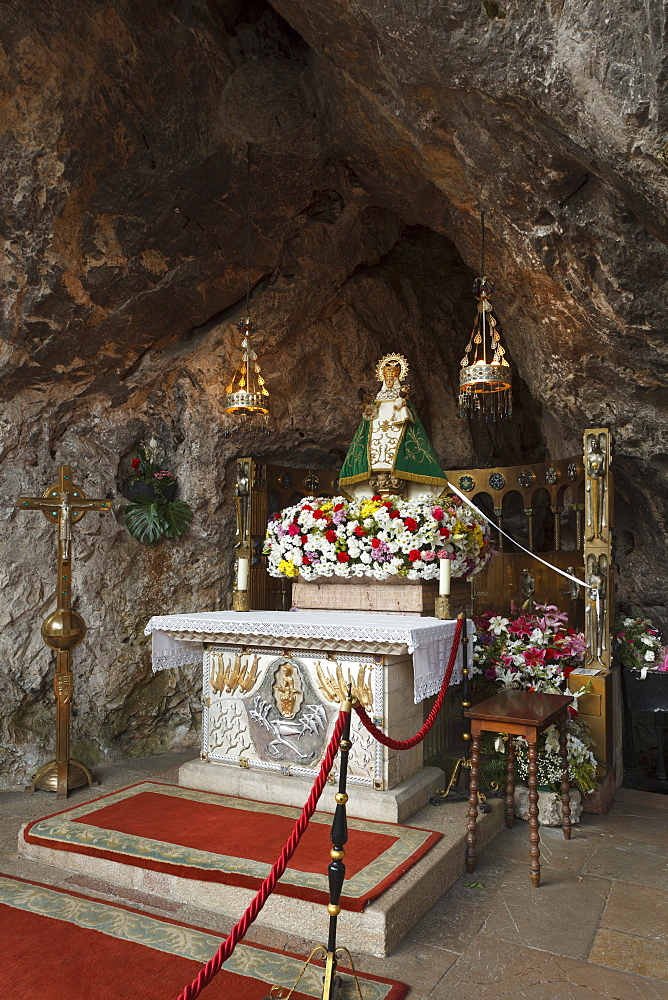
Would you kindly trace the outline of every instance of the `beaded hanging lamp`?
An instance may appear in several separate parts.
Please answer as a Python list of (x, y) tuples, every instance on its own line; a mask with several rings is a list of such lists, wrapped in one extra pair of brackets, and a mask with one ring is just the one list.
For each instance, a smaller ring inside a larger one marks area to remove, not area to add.
[(251, 320), (249, 304), (251, 285), (250, 262), (250, 148), (248, 146), (246, 164), (246, 267), (247, 279), (245, 315), (238, 324), (238, 328), (243, 334), (241, 345), (242, 352), (240, 365), (234, 373), (227, 388), (226, 401), (226, 413), (232, 416), (241, 417), (244, 422), (250, 417), (261, 417), (266, 425), (269, 415), (268, 400), (269, 394), (265, 384), (253, 345), (252, 339), (258, 328)]
[(478, 301), (477, 313), (470, 339), (461, 362), (459, 406), (459, 418), (478, 416), (487, 420), (508, 419), (512, 416), (512, 392), (511, 369), (505, 357), (505, 350), (501, 343), (496, 319), (493, 315), (490, 299), (495, 289), (494, 285), (485, 275), (485, 239), (484, 212), (481, 212), (481, 276), (474, 281), (473, 293)]

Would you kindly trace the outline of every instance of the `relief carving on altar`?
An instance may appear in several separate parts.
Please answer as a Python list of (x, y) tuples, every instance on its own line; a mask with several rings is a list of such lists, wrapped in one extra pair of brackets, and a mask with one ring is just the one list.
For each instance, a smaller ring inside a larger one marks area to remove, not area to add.
[(326, 701), (339, 704), (346, 699), (349, 685), (351, 686), (352, 694), (366, 710), (373, 707), (373, 693), (370, 681), (373, 670), (373, 664), (359, 664), (356, 680), (353, 676), (352, 671), (348, 666), (347, 674), (344, 678), (342, 665), (336, 660), (323, 666), (322, 661), (316, 660), (314, 666), (318, 681), (319, 690)]
[(306, 666), (295, 657), (273, 659), (252, 702), (252, 707), (247, 708), (251, 736), (259, 756), (264, 759), (279, 761), (287, 761), (304, 766), (321, 759), (324, 752), (328, 727), (334, 711), (322, 703), (309, 678)]
[(249, 752), (252, 748), (252, 743), (248, 729), (248, 723), (242, 703), (229, 700), (218, 702), (209, 709), (208, 730), (208, 752), (217, 751), (221, 754), (237, 757), (241, 757)]
[(226, 656), (219, 652), (211, 652), (210, 657), (210, 673), (209, 677), (211, 690), (218, 694), (242, 692), (246, 693), (251, 691), (258, 679), (259, 655), (252, 658), (237, 651), (233, 658), (232, 653)]

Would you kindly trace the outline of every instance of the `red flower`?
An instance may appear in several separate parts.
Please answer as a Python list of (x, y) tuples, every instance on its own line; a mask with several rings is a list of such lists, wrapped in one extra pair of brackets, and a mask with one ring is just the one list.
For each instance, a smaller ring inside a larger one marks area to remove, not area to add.
[(400, 515), (399, 511), (395, 510), (389, 510), (389, 515), (390, 519), (395, 519), (400, 517)]
[(418, 527), (418, 522), (414, 518), (410, 517), (406, 517), (404, 520), (404, 524), (407, 529), (411, 531), (415, 531)]
[(382, 499), (383, 498), (379, 495), (375, 495), (371, 498), (373, 502), (380, 502)]
[(308, 540), (308, 536), (307, 535), (303, 535), (302, 534), (301, 539), (302, 544), (306, 544)]
[(293, 537), (300, 534), (298, 525), (295, 523), (291, 523), (288, 527), (288, 534)]
[(379, 548), (381, 544), (380, 539), (374, 537), (371, 541), (371, 546), (374, 548)]
[(421, 559), (420, 551), (416, 549), (412, 549), (408, 554), (408, 558), (411, 562), (415, 562)]
[(439, 532), (440, 536), (445, 539), (449, 538), (451, 533), (450, 532), (449, 528), (445, 526), (441, 526), (443, 527), (440, 527)]
[(325, 536), (326, 540), (332, 543), (336, 541), (337, 535), (335, 530), (331, 529), (325, 532)]
[(568, 706), (568, 711), (571, 717), (575, 717), (579, 714), (577, 709), (572, 707), (573, 706)]
[(327, 515), (320, 509), (316, 509), (313, 515), (315, 519), (325, 519)]
[(140, 459), (137, 457), (132, 460), (131, 465), (134, 470), (138, 469), (140, 465)]
[(314, 508), (310, 505), (306, 504), (301, 508), (304, 511), (312, 511), (313, 509)]
[(358, 536), (359, 537), (363, 537), (367, 535), (367, 531), (362, 526), (358, 525), (357, 525), (354, 530), (354, 534)]
[(336, 512), (342, 510), (344, 507), (344, 505), (340, 503), (340, 504), (335, 505), (333, 509), (335, 513)]
[(393, 502), (390, 500), (385, 500), (382, 505), (386, 508), (386, 509), (391, 510), (393, 506)]
[(342, 563), (344, 563), (348, 562), (350, 558), (347, 552), (340, 552), (338, 553), (337, 554), (337, 560)]
[(444, 517), (444, 512), (442, 507), (438, 506), (433, 509), (433, 517), (437, 520), (442, 520)]
[(563, 672), (564, 678), (568, 678), (575, 668), (574, 666), (567, 666), (563, 668)]
[(303, 556), (302, 559), (302, 563), (305, 565), (310, 565), (311, 561), (307, 556)]

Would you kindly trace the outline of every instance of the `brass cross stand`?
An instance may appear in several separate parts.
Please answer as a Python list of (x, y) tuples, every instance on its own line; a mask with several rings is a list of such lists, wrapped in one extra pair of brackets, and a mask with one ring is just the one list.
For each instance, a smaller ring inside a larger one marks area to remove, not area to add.
[(59, 468), (59, 481), (46, 489), (41, 497), (20, 497), (17, 503), (19, 509), (41, 510), (49, 522), (58, 525), (58, 558), (57, 609), (45, 619), (41, 631), (44, 642), (57, 653), (54, 687), (56, 703), (56, 757), (37, 772), (26, 791), (44, 790), (56, 792), (57, 798), (66, 798), (70, 790), (87, 784), (96, 785), (88, 768), (81, 762), (70, 759), (70, 721), (73, 680), (71, 669), (71, 650), (83, 640), (87, 628), (81, 616), (71, 610), (71, 559), (72, 525), (82, 519), (89, 510), (111, 510), (111, 501), (104, 499), (89, 499), (81, 489), (73, 483), (71, 466), (64, 465)]

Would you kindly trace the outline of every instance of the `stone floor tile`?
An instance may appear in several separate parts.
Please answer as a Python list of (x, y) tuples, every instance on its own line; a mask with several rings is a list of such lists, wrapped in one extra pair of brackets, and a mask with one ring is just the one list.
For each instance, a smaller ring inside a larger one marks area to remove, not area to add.
[(631, 804), (637, 807), (645, 807), (654, 811), (658, 809), (668, 810), (668, 794), (664, 794), (620, 787), (617, 791), (615, 797), (615, 806), (619, 803)]
[(480, 855), (474, 874), (464, 873), (425, 916), (412, 933), (411, 940), (459, 954), (469, 946), (476, 933), (482, 928), (492, 908), (492, 901), (499, 888), (515, 867), (508, 859), (497, 857), (492, 849)]
[[(541, 868), (555, 867), (574, 872), (579, 872), (582, 866), (593, 854), (603, 842), (603, 834), (598, 828), (594, 829), (589, 823), (589, 816), (582, 823), (572, 827), (572, 835), (570, 841), (565, 840), (561, 828), (541, 827), (539, 831), (541, 859)], [(493, 843), (488, 850), (493, 851), (495, 855), (511, 859), (518, 863), (530, 864), (529, 846), (529, 828), (527, 823), (517, 819), (512, 829), (503, 829), (494, 839)]]
[(649, 844), (640, 841), (611, 836), (604, 841), (593, 856), (582, 868), (582, 875), (593, 875), (608, 879), (642, 885), (668, 891), (668, 847)]
[(659, 940), (668, 943), (668, 892), (615, 881), (612, 886), (600, 926), (629, 934)]
[(499, 886), (484, 927), (485, 934), (507, 942), (514, 947), (537, 949), (578, 959), (585, 959), (605, 906), (611, 883), (600, 878), (584, 878), (558, 868), (543, 869), (541, 884), (537, 889), (531, 887), (528, 868), (517, 864), (507, 879)]
[(606, 838), (612, 836), (654, 844), (668, 846), (668, 825), (665, 811), (653, 808), (647, 804), (615, 803), (609, 814), (592, 816), (588, 818), (589, 827)]
[(599, 929), (588, 957), (590, 962), (668, 982), (668, 944), (664, 941), (660, 941), (607, 929)]
[(505, 943), (480, 933), (467, 951), (460, 956), (430, 995), (430, 1000), (522, 1000), (668, 1000), (668, 984), (633, 974), (610, 969), (528, 948), (509, 948)]

